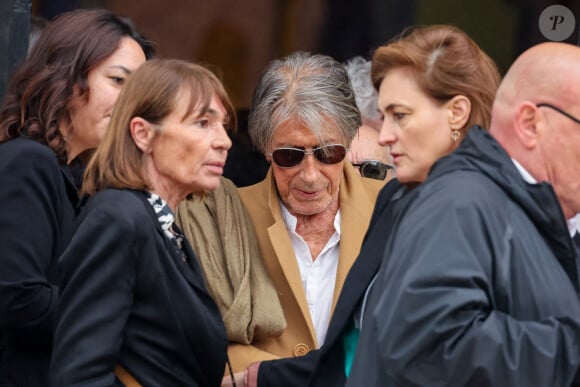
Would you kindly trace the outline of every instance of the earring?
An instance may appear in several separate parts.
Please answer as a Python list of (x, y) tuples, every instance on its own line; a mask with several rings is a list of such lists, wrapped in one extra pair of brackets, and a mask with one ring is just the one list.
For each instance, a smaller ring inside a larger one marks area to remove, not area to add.
[(451, 133), (451, 137), (454, 142), (457, 142), (460, 136), (460, 132), (457, 130), (453, 130)]

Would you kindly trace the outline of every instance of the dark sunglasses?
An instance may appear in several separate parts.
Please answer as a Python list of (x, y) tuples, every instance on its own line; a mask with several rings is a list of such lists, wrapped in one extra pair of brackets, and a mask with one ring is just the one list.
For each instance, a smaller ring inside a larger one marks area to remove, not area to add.
[(394, 170), (394, 166), (388, 165), (376, 160), (369, 160), (362, 163), (354, 163), (351, 165), (358, 167), (360, 172), (361, 176), (374, 179), (380, 180), (384, 180), (387, 175), (389, 169)]
[(547, 103), (539, 103), (535, 105), (539, 108), (542, 107), (546, 107), (551, 109), (565, 116), (575, 122), (579, 124), (580, 124), (580, 119), (577, 118), (563, 110), (551, 104)]
[(315, 148), (311, 150), (307, 150), (296, 148), (280, 148), (276, 149), (271, 153), (267, 155), (272, 157), (272, 159), (277, 166), (284, 168), (290, 168), (299, 165), (307, 154), (313, 154), (318, 161), (323, 164), (335, 164), (344, 160), (347, 152), (347, 148), (340, 144), (332, 144)]

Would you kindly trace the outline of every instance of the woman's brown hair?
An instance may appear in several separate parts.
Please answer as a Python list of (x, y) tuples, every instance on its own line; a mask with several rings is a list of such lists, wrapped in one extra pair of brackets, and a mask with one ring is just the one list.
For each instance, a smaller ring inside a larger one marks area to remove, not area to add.
[(230, 128), (235, 128), (236, 124), (235, 110), (220, 80), (210, 71), (203, 66), (176, 59), (154, 59), (141, 66), (129, 77), (120, 94), (104, 139), (91, 159), (85, 173), (82, 192), (91, 195), (100, 190), (107, 188), (148, 190), (150, 185), (143, 173), (142, 157), (143, 153), (134, 142), (130, 130), (130, 123), (133, 118), (140, 117), (149, 122), (158, 125), (174, 110), (178, 98), (189, 98), (189, 108), (184, 117), (196, 111), (203, 116), (208, 110), (214, 94), (226, 109)]
[(0, 143), (20, 136), (24, 136), (50, 147), (56, 154), (60, 162), (64, 163), (67, 159), (67, 148), (66, 141), (61, 132), (61, 125), (72, 130), (71, 126), (70, 105), (74, 93), (79, 93), (82, 98), (88, 99), (89, 91), (87, 78), (89, 72), (116, 51), (124, 37), (132, 38), (140, 45), (147, 59), (151, 58), (154, 53), (153, 45), (139, 34), (128, 19), (117, 16), (106, 10), (77, 10), (59, 16), (47, 24), (25, 61), (13, 75), (9, 84), (0, 112)]
[(390, 70), (400, 67), (407, 67), (411, 69), (419, 86), (426, 94), (439, 101), (446, 101), (457, 95), (463, 95), (471, 101), (471, 113), (465, 127), (469, 128), (476, 124), (488, 129), (491, 118), (491, 109), (501, 77), (496, 64), (467, 34), (458, 28), (450, 25), (432, 25), (434, 26), (417, 27), (406, 31), (399, 37), (376, 50), (373, 56), (371, 74), (374, 86), (378, 89), (383, 79)]

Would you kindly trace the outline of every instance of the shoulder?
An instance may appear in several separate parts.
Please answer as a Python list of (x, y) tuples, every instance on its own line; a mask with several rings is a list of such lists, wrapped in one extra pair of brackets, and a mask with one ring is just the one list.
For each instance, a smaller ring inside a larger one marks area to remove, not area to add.
[(267, 178), (255, 184), (249, 186), (238, 188), (238, 191), (242, 194), (248, 195), (248, 194), (257, 192), (264, 191), (270, 181), (270, 180), (267, 176)]
[(501, 195), (506, 195), (492, 180), (481, 173), (476, 171), (465, 171), (461, 170), (446, 174), (431, 180), (428, 180), (419, 187), (418, 199), (426, 199), (435, 195), (438, 199), (452, 202), (458, 205), (473, 204), (497, 203), (496, 198)]
[(355, 198), (359, 201), (366, 197), (369, 202), (374, 203), (379, 192), (385, 185), (384, 181), (362, 177), (359, 174), (349, 162), (344, 162), (343, 177), (340, 184), (341, 196), (341, 200), (349, 200), (349, 198)]
[(88, 204), (102, 208), (104, 210), (109, 210), (124, 214), (124, 213), (145, 212), (147, 201), (144, 192), (125, 189), (116, 189), (110, 188), (99, 191), (88, 200)]
[(240, 199), (248, 215), (256, 229), (261, 229), (275, 221), (279, 215), (279, 200), (272, 175), (270, 171), (264, 180), (256, 184), (238, 189)]
[[(498, 191), (494, 183), (485, 176), (471, 171), (456, 171), (425, 182), (405, 194), (398, 203), (393, 225), (394, 235), (389, 245), (391, 250), (390, 257), (401, 256), (409, 257), (409, 264), (402, 261), (393, 261), (404, 266), (426, 260), (434, 255), (443, 254), (439, 259), (443, 262), (451, 262), (455, 259), (463, 259), (463, 263), (475, 260), (482, 262), (490, 262), (490, 240), (499, 241), (509, 220), (510, 204), (506, 204), (510, 200)], [(475, 256), (468, 257), (465, 249), (470, 252), (478, 252)], [(458, 254), (465, 255), (460, 258)]]
[(395, 179), (391, 179), (381, 188), (378, 194), (377, 199), (377, 203), (386, 203), (390, 201), (394, 194), (404, 187)]
[(447, 222), (462, 223), (494, 219), (502, 219), (509, 208), (511, 201), (505, 192), (500, 189), (492, 180), (480, 173), (472, 171), (456, 171), (425, 182), (409, 193), (408, 210), (405, 215), (405, 222), (413, 227), (413, 223), (437, 223), (441, 228)]
[(362, 177), (351, 167), (353, 171), (352, 173), (345, 173), (339, 188), (339, 196), (341, 212), (347, 208), (352, 208), (365, 218), (368, 214), (369, 219), (375, 206), (378, 193), (384, 186), (385, 182), (374, 179), (370, 179)]
[(385, 181), (374, 179), (369, 178), (361, 177), (361, 180), (364, 188), (372, 197), (376, 197), (380, 191), (384, 188), (387, 183), (385, 183)]
[(0, 146), (3, 150), (3, 153), (7, 152), (11, 152), (26, 151), (33, 152), (41, 154), (54, 155), (54, 152), (48, 147), (33, 140), (29, 139), (25, 137), (17, 137), (1, 143)]
[(98, 192), (88, 199), (81, 213), (81, 218), (85, 218), (93, 216), (98, 216), (109, 220), (119, 224), (123, 224), (127, 227), (134, 228), (139, 228), (145, 225), (152, 216), (152, 208), (149, 212), (144, 192), (121, 189), (106, 189)]
[(46, 203), (55, 203), (65, 201), (76, 202), (76, 191), (73, 187), (69, 195), (65, 177), (54, 152), (49, 148), (34, 141), (24, 138), (16, 138), (0, 144), (0, 186), (9, 187), (15, 190), (19, 190), (21, 194), (47, 198)]
[(90, 240), (92, 244), (98, 243), (105, 244), (113, 242), (120, 248), (129, 246), (140, 251), (153, 252), (152, 247), (163, 243), (159, 237), (162, 233), (161, 227), (152, 207), (148, 202), (143, 192), (123, 189), (105, 189), (91, 196), (83, 207), (76, 221), (75, 239), (82, 241)]
[(17, 171), (42, 170), (49, 169), (59, 171), (59, 165), (55, 154), (51, 149), (46, 146), (25, 138), (16, 138), (0, 144), (0, 160), (2, 160), (3, 167), (9, 164)]
[(245, 187), (239, 188), (238, 191), (240, 197), (245, 205), (248, 205), (248, 203), (254, 203), (260, 201), (264, 204), (266, 202), (269, 190), (270, 185), (273, 183), (269, 174), (264, 180), (253, 185)]

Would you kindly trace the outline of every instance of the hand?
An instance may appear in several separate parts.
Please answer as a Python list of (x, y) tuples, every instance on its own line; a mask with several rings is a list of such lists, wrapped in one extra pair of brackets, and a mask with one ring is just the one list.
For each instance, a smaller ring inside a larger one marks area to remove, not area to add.
[[(238, 387), (246, 387), (246, 379), (247, 371), (241, 371), (243, 372), (238, 372), (233, 374), (234, 382), (235, 380), (235, 386)], [(233, 387), (232, 379), (231, 375), (225, 375), (222, 380), (221, 387)]]

